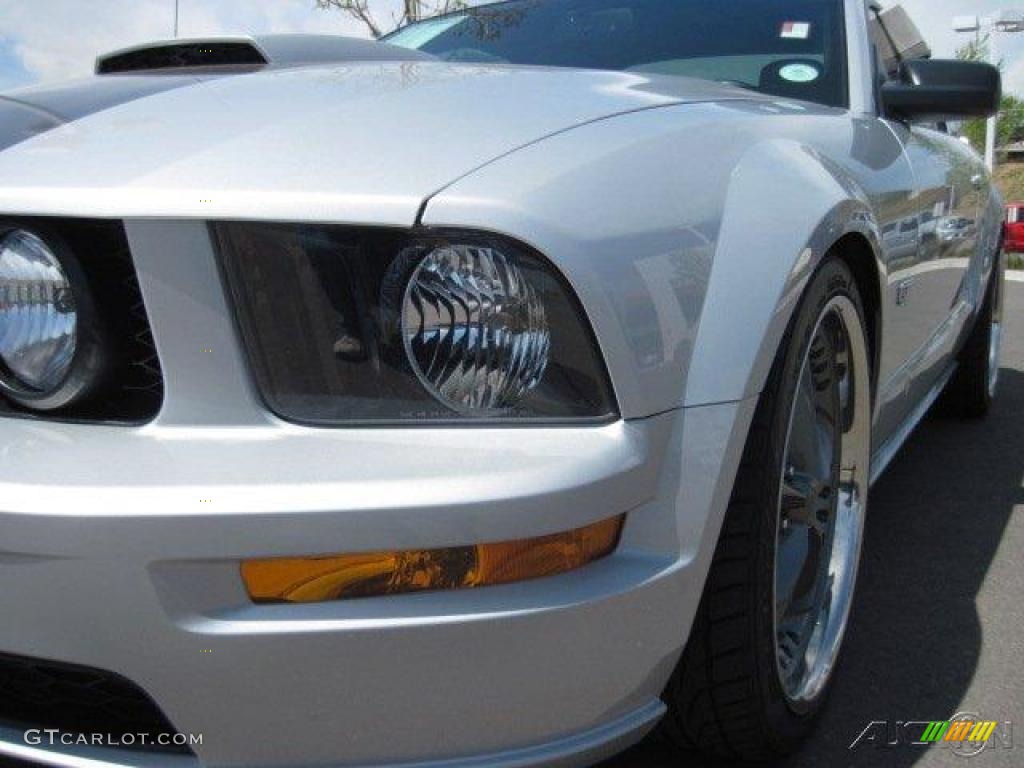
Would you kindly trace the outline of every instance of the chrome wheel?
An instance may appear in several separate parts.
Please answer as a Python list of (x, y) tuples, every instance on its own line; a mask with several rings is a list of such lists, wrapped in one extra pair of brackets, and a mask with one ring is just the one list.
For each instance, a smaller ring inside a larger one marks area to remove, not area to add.
[(830, 300), (821, 312), (803, 360), (789, 417), (778, 503), (774, 576), (774, 627), (777, 670), (785, 697), (797, 708), (816, 699), (831, 677), (849, 615), (860, 555), (869, 476), (870, 390), (864, 329), (854, 303), (840, 295)]

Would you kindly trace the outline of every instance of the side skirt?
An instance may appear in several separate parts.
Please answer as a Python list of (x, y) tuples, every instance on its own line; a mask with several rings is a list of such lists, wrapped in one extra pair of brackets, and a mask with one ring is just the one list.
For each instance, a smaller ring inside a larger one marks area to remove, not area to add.
[(933, 387), (911, 412), (900, 426), (872, 456), (871, 463), (870, 485), (874, 485), (888, 467), (899, 451), (938, 398), (956, 370), (957, 365), (954, 360), (947, 369), (938, 379)]

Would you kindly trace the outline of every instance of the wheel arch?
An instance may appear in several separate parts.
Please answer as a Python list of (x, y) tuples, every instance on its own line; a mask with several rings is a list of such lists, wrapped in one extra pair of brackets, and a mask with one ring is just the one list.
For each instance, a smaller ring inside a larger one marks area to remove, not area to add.
[(830, 250), (838, 256), (852, 272), (863, 304), (869, 349), (869, 363), (871, 367), (872, 395), (877, 395), (882, 344), (884, 279), (882, 275), (881, 262), (877, 252), (867, 236), (859, 232), (850, 232), (839, 239)]
[[(722, 228), (687, 377), (686, 406), (756, 397), (762, 391), (787, 328), (813, 274), (828, 255), (837, 254), (852, 270), (865, 305), (871, 346), (872, 380), (877, 379), (883, 339), (883, 307), (887, 274), (881, 248), (880, 228), (869, 199), (853, 178), (803, 144), (787, 141), (770, 141), (754, 147), (743, 159), (728, 193)], [(762, 233), (755, 259), (751, 257), (750, 232)], [(771, 198), (766, 200), (765, 189), (771, 189)]]

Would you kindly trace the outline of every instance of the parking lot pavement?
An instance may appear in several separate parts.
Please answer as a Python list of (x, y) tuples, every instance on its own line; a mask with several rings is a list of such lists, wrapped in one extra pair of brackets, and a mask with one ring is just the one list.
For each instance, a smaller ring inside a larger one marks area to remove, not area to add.
[[(819, 730), (800, 754), (780, 764), (779, 768), (953, 766), (1010, 768), (1024, 765), (1024, 567), (1024, 486), (1024, 284), (1009, 283), (1005, 321), (1006, 327), (999, 398), (988, 421), (970, 423), (929, 416), (872, 492), (858, 598), (837, 685)], [(941, 746), (848, 750), (848, 746), (871, 721), (943, 720), (966, 710), (988, 720), (1015, 722), (1016, 749), (986, 751), (968, 761)], [(598, 768), (699, 768), (700, 761), (669, 755), (654, 744), (645, 744)]]
[[(780, 763), (780, 768), (952, 766), (979, 768), (1024, 767), (1024, 487), (1024, 283), (1007, 284), (1003, 362), (998, 399), (987, 421), (967, 422), (929, 416), (872, 491), (858, 595), (835, 690), (816, 734), (800, 754)], [(944, 720), (959, 712), (972, 712), (987, 720), (1014, 722), (1015, 749), (989, 749), (968, 760), (941, 746), (849, 749), (851, 743), (871, 721)], [(647, 743), (599, 768), (698, 768), (702, 763), (673, 756)]]

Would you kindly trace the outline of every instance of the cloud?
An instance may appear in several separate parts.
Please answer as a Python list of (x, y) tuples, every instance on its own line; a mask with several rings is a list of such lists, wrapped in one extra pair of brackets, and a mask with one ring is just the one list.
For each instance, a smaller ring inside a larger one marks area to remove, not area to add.
[(14, 51), (12, 44), (8, 41), (0, 39), (0, 91), (18, 86), (32, 80), (31, 76), (23, 68), (20, 59)]

